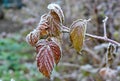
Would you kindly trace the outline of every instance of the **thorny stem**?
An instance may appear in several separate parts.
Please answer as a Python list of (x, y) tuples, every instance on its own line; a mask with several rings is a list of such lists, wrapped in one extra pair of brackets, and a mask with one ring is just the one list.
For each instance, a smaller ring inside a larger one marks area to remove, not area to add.
[(104, 37), (107, 38), (106, 26), (106, 23), (108, 19), (107, 15), (103, 21), (104, 33)]

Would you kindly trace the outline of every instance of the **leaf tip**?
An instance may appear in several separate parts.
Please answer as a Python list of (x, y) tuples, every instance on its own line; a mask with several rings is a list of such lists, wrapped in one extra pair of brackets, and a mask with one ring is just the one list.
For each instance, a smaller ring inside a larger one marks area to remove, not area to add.
[(50, 3), (52, 4), (49, 4), (47, 8), (50, 10), (52, 10), (59, 16), (61, 24), (64, 20), (64, 16), (63, 12), (61, 8), (58, 4), (54, 3)]

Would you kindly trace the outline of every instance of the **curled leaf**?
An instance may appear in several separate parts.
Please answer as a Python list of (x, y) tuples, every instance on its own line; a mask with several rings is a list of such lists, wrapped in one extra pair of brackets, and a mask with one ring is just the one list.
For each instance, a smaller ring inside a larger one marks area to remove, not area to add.
[(48, 18), (49, 18), (47, 14), (43, 14), (45, 15), (42, 15), (39, 23), (36, 29), (39, 30), (40, 30), (40, 36), (43, 37), (49, 35), (49, 27), (50, 29), (49, 24), (51, 22), (48, 22)]
[(57, 65), (61, 57), (61, 52), (60, 48), (55, 42), (51, 40), (47, 40), (43, 39), (44, 40), (40, 40), (37, 44), (36, 48), (37, 54), (36, 61), (37, 59), (37, 65), (39, 69), (40, 72), (47, 77), (50, 78), (51, 73), (55, 65)]
[(50, 9), (50, 12), (47, 14), (42, 15), (38, 26), (36, 29), (40, 30), (40, 36), (43, 37), (47, 36), (48, 38), (48, 36), (51, 37), (57, 37), (62, 38), (60, 37), (61, 35), (62, 23), (64, 19), (63, 11), (62, 10), (60, 6), (56, 4), (50, 4), (49, 6), (48, 4), (48, 9)]
[(35, 29), (36, 30), (34, 30), (31, 32), (26, 36), (26, 40), (30, 45), (35, 46), (39, 39), (40, 35), (40, 33), (39, 35), (40, 31)]
[(59, 22), (63, 23), (64, 19), (64, 15), (62, 10), (60, 6), (57, 4), (53, 3), (48, 5), (48, 9), (52, 10), (51, 11), (51, 15), (54, 17), (55, 21), (59, 21)]
[(50, 25), (50, 34), (55, 37), (60, 37), (61, 34), (62, 24), (64, 20), (64, 16), (63, 12), (61, 8), (58, 4), (52, 4), (54, 3), (48, 5), (48, 9), (50, 9), (50, 10), (49, 14), (51, 18), (49, 19)]
[(73, 45), (73, 46), (77, 52), (80, 52), (82, 48), (85, 36), (86, 31), (86, 27), (87, 23), (83, 20), (77, 20), (73, 22), (70, 28), (70, 39)]
[(61, 26), (60, 22), (56, 22), (58, 21), (54, 19), (54, 16), (53, 18), (51, 14), (46, 14), (42, 16), (41, 15), (41, 19), (39, 24), (37, 28), (39, 31), (40, 29), (40, 33), (41, 37), (47, 36), (51, 36), (58, 37), (56, 36), (60, 37), (61, 33)]

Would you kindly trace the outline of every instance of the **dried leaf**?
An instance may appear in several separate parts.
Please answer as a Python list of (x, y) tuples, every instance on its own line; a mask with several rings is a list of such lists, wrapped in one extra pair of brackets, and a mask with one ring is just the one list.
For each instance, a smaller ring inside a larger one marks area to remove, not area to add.
[(73, 46), (77, 52), (80, 52), (82, 48), (85, 36), (86, 30), (86, 25), (87, 23), (83, 20), (77, 20), (74, 22), (73, 23), (70, 28), (70, 39), (73, 45)]
[(60, 37), (61, 35), (61, 26), (58, 24), (53, 20), (52, 19), (50, 30), (52, 36), (56, 37)]
[(26, 36), (26, 40), (30, 45), (35, 46), (39, 39), (40, 35), (40, 33), (39, 35), (40, 31), (35, 29), (36, 30), (34, 30), (31, 32)]
[[(57, 44), (58, 46), (61, 47), (61, 40), (55, 37), (51, 37), (50, 39)], [(61, 48), (60, 48), (61, 49)]]
[(50, 15), (50, 14), (46, 14), (42, 16), (39, 24), (37, 28), (38, 30), (39, 28), (41, 37), (48, 36), (60, 37), (61, 33), (61, 26), (60, 22), (56, 22), (58, 21), (54, 19), (55, 18)]
[(37, 65), (39, 69), (40, 72), (47, 77), (50, 78), (51, 73), (55, 65), (57, 65), (61, 57), (61, 52), (60, 48), (54, 41), (50, 40), (49, 41), (44, 39), (42, 40), (40, 40), (37, 44), (36, 48), (37, 54), (36, 61), (37, 59)]
[(53, 3), (48, 5), (48, 9), (52, 10), (51, 11), (50, 15), (51, 14), (52, 15), (56, 22), (60, 22), (63, 23), (64, 19), (64, 15), (62, 10), (60, 6), (57, 4)]
[(49, 35), (49, 27), (50, 29), (49, 24), (51, 22), (48, 22), (48, 16), (49, 15), (46, 14), (42, 15), (39, 23), (37, 28), (35, 29), (40, 30), (40, 36), (43, 37)]
[(50, 13), (49, 14), (51, 17), (52, 18), (48, 21), (51, 22), (50, 25), (50, 31), (52, 36), (56, 37), (60, 37), (61, 34), (62, 24), (64, 20), (64, 16), (63, 12), (61, 8), (58, 4), (52, 4), (54, 3), (48, 5), (48, 9), (50, 9)]

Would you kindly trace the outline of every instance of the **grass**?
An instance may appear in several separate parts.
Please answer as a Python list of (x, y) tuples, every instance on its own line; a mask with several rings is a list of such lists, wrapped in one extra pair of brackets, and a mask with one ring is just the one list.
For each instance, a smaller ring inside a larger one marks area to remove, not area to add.
[(16, 81), (36, 81), (41, 79), (44, 78), (40, 72), (38, 70), (36, 66), (35, 55), (36, 55), (32, 47), (27, 44), (19, 35), (14, 35), (16, 36), (12, 37), (0, 39), (0, 80), (5, 81), (11, 81), (9, 80), (14, 79)]

